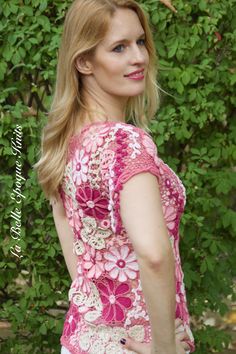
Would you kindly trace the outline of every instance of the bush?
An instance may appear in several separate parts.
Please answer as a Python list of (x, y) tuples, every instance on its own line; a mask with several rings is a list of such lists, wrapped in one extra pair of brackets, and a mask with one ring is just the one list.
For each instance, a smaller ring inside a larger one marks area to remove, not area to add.
[[(181, 178), (186, 188), (187, 202), (181, 225), (181, 239), (180, 248), (190, 314), (193, 321), (192, 326), (196, 344), (196, 353), (219, 352), (229, 343), (230, 338), (224, 331), (204, 324), (202, 316), (207, 309), (224, 316), (228, 309), (225, 299), (230, 295), (234, 301), (233, 280), (235, 274), (235, 242), (236, 220), (234, 193), (235, 189), (236, 131), (235, 108), (236, 99), (234, 93), (236, 78), (235, 52), (236, 48), (236, 5), (234, 0), (193, 0), (189, 2), (178, 0), (174, 3), (179, 13), (174, 13), (155, 0), (138, 1), (148, 13), (152, 24), (157, 51), (159, 55), (159, 84), (168, 94), (162, 94), (162, 105), (151, 128), (160, 155)], [(2, 305), (0, 317), (11, 322), (13, 336), (0, 343), (1, 353), (58, 353), (60, 346), (59, 340), (67, 307), (67, 293), (71, 280), (67, 271), (49, 207), (38, 184), (32, 165), (39, 159), (39, 153), (41, 128), (46, 123), (46, 113), (50, 105), (53, 90), (58, 47), (65, 13), (70, 1), (25, 0), (21, 2), (13, 0), (3, 3), (0, 9), (1, 49), (2, 55), (0, 59), (1, 115), (0, 137), (1, 145), (1, 203), (2, 211), (0, 215), (2, 240), (0, 270), (0, 297)]]

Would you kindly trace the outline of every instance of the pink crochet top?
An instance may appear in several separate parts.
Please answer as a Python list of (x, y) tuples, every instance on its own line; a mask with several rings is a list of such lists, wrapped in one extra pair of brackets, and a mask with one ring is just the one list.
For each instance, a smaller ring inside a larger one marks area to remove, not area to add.
[(124, 349), (119, 341), (123, 337), (129, 336), (140, 342), (151, 342), (151, 329), (139, 275), (139, 268), (132, 244), (122, 224), (119, 208), (120, 191), (124, 183), (134, 175), (145, 171), (154, 174), (157, 178), (159, 185), (164, 215), (175, 259), (176, 269), (176, 318), (181, 318), (189, 335), (190, 352), (195, 351), (194, 340), (190, 327), (190, 320), (187, 304), (179, 251), (179, 222), (185, 206), (185, 188), (176, 174), (158, 157), (156, 147), (150, 135), (142, 129), (127, 123), (111, 122), (96, 122), (85, 126), (79, 134), (72, 136), (69, 142), (64, 178), (59, 190), (68, 219), (74, 235), (73, 252), (78, 256), (77, 271), (77, 276), (71, 284), (68, 294), (69, 306), (65, 319), (63, 331), (59, 342), (73, 354), (89, 353), (94, 354), (123, 354), (132, 352)]

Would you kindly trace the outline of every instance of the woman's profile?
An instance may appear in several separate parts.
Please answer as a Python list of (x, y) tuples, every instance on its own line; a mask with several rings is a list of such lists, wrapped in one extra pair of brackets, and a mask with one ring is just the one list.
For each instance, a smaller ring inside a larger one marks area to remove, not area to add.
[(52, 206), (54, 221), (67, 267), (72, 280), (68, 295), (69, 304), (60, 341), (61, 353), (120, 354), (126, 353), (155, 354), (183, 354), (195, 351), (194, 339), (191, 330), (179, 250), (179, 222), (185, 206), (185, 189), (179, 178), (158, 156), (156, 147), (148, 131), (148, 123), (153, 119), (159, 104), (158, 87), (156, 83), (157, 61), (151, 30), (145, 13), (134, 0), (74, 0), (66, 15), (59, 51), (55, 91), (47, 125), (43, 129), (41, 158), (35, 166), (41, 187)]

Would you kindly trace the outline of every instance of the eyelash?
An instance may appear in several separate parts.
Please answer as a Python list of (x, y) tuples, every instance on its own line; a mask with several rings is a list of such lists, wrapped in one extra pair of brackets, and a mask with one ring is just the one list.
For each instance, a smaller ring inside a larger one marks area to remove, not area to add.
[[(137, 41), (143, 41), (144, 42), (143, 45), (147, 44), (146, 43), (146, 39), (142, 38), (144, 39), (140, 39)], [(120, 47), (125, 45), (121, 44), (117, 46), (112, 50), (115, 51), (117, 50), (114, 50)], [(118, 50), (118, 52), (119, 52), (119, 51)]]

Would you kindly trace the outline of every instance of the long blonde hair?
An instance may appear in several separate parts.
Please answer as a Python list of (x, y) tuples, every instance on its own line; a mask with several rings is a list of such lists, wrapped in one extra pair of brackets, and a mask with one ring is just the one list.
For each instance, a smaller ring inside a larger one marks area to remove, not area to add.
[(156, 52), (151, 30), (146, 15), (140, 6), (133, 0), (75, 0), (70, 7), (66, 15), (59, 51), (57, 69), (57, 73), (54, 96), (48, 116), (48, 121), (42, 132), (41, 147), (41, 158), (33, 167), (37, 170), (38, 180), (45, 194), (46, 198), (56, 197), (60, 183), (62, 182), (66, 160), (66, 155), (69, 139), (73, 135), (80, 111), (84, 110), (89, 111), (83, 96), (82, 84), (80, 74), (75, 65), (75, 61), (78, 56), (92, 56), (97, 46), (104, 38), (108, 30), (111, 18), (118, 8), (126, 8), (134, 10), (138, 16), (146, 35), (146, 47), (149, 54), (149, 64), (147, 72), (145, 91), (138, 96), (128, 98), (125, 115), (125, 117), (129, 117), (137, 126), (149, 131), (148, 124), (153, 118), (159, 106), (159, 91), (156, 82), (157, 69), (158, 64)]

